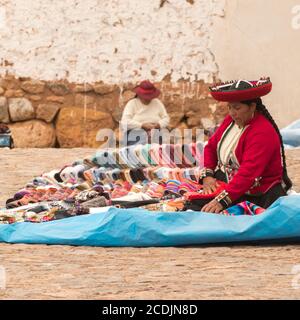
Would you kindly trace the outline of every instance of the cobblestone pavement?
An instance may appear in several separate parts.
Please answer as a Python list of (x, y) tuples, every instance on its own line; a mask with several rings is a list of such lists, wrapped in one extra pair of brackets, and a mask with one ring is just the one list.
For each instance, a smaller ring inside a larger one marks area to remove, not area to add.
[[(211, 246), (175, 248), (113, 248), (7, 244), (1, 243), (0, 248), (0, 299), (226, 299), (300, 299), (300, 283), (293, 271), (294, 266), (300, 264), (300, 245), (227, 246)], [(25, 149), (5, 150), (1, 149), (0, 154), (0, 162), (1, 172), (0, 205), (3, 206), (5, 200), (35, 176), (91, 154), (94, 150), (84, 149)], [(287, 151), (289, 172), (295, 184), (296, 191), (300, 192), (300, 150)], [(6, 289), (1, 289), (1, 275), (6, 272)]]

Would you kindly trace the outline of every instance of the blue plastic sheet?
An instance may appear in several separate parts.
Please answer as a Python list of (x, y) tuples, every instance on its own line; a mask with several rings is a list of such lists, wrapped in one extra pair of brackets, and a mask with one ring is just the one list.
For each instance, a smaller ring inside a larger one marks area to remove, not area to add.
[(89, 246), (172, 246), (221, 243), (235, 243), (252, 241), (275, 240), (284, 241), (300, 241), (300, 195), (281, 197), (263, 214), (255, 216), (225, 216), (214, 214), (195, 212), (169, 213), (156, 213), (141, 209), (123, 209), (111, 208), (106, 212), (102, 212), (44, 223), (17, 223), (9, 225), (0, 225), (0, 242), (50, 244)]
[(283, 139), (283, 143), (289, 147), (292, 148), (300, 147), (300, 120), (298, 120), (281, 130), (281, 134)]

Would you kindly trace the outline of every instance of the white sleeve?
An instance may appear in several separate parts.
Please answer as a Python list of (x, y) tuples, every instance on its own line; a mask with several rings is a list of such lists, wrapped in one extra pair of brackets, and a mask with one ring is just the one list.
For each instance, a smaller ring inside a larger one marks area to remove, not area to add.
[(159, 121), (160, 127), (163, 128), (167, 127), (169, 123), (170, 119), (168, 114), (163, 103), (159, 100), (158, 100), (160, 107), (161, 111), (160, 109), (160, 115), (161, 119)]
[(141, 128), (142, 124), (141, 122), (134, 120), (133, 121), (134, 115), (135, 100), (133, 99), (126, 104), (126, 105), (123, 112), (121, 121), (121, 125), (124, 130), (139, 129)]

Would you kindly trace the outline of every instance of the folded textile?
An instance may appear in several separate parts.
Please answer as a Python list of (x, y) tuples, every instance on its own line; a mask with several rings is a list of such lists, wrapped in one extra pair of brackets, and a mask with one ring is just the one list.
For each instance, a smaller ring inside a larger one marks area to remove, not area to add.
[(224, 190), (224, 188), (227, 184), (221, 181), (217, 181), (217, 188), (215, 192), (208, 194), (203, 194), (201, 189), (197, 192), (188, 192), (184, 195), (185, 199), (189, 201), (207, 199), (212, 199), (214, 198)]
[(50, 221), (54, 219), (55, 211), (50, 204), (46, 203), (38, 203), (20, 207), (17, 209), (0, 210), (0, 224), (9, 224), (19, 222), (43, 222)]
[(118, 201), (124, 201), (129, 202), (127, 201), (133, 202), (137, 201), (152, 200), (151, 196), (150, 196), (147, 194), (142, 192), (138, 193), (133, 192), (129, 192), (127, 195), (119, 198), (114, 198), (112, 203), (116, 203)]
[[(58, 186), (60, 185), (60, 183), (57, 179), (57, 175), (59, 174), (60, 170), (52, 170), (52, 171), (42, 174), (42, 177), (35, 178), (33, 181), (34, 184), (38, 184), (42, 185), (43, 183), (47, 181), (49, 183), (47, 184), (52, 184)], [(60, 181), (62, 181), (61, 178)]]
[(72, 167), (72, 169), (69, 174), (71, 175), (69, 176), (77, 182), (82, 181), (83, 179), (83, 173), (84, 171), (90, 169), (85, 166), (81, 164), (79, 165), (75, 165), (77, 166)]
[(252, 216), (261, 214), (265, 212), (267, 210), (259, 206), (248, 201), (243, 201), (245, 202), (238, 203), (238, 204), (227, 209), (222, 211), (220, 214), (231, 216), (249, 215)]
[(164, 195), (165, 189), (165, 187), (164, 186), (153, 181), (151, 181), (148, 185), (147, 191), (145, 193), (152, 198), (160, 198)]
[[(69, 166), (71, 167), (67, 167), (62, 170), (60, 174), (61, 179), (65, 182), (70, 180), (71, 178), (71, 173), (73, 169), (73, 167)], [(52, 173), (48, 173), (47, 176), (44, 177), (47, 177), (51, 175), (51, 174)]]
[(133, 208), (140, 207), (151, 204), (159, 203), (159, 200), (157, 199), (151, 199), (147, 200), (131, 201), (124, 201), (116, 200), (112, 200), (112, 205), (116, 206), (120, 208)]
[(75, 200), (78, 202), (84, 202), (88, 200), (90, 200), (98, 196), (100, 194), (97, 191), (93, 190), (84, 190), (86, 191), (81, 191), (80, 193), (75, 196)]
[(182, 145), (184, 160), (186, 164), (191, 167), (195, 165), (197, 163), (195, 163), (196, 161), (193, 155), (189, 144), (185, 144), (183, 145)]
[(166, 191), (170, 191), (175, 193), (179, 193), (179, 188), (181, 184), (182, 183), (178, 180), (168, 180), (165, 187), (166, 189)]
[(97, 196), (90, 200), (80, 203), (79, 208), (89, 208), (104, 207), (109, 205), (111, 203), (103, 196)]

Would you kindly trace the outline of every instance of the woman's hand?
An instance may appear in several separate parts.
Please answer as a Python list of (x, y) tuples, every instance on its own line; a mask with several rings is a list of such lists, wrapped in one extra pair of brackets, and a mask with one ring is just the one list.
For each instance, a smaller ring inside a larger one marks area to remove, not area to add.
[(142, 129), (146, 130), (147, 131), (151, 130), (152, 128), (152, 124), (150, 123), (143, 123), (142, 125)]
[(201, 210), (202, 212), (213, 213), (220, 213), (223, 209), (222, 205), (217, 201), (215, 199), (213, 200), (204, 206)]
[(158, 123), (151, 123), (153, 127), (151, 128), (154, 129), (160, 129), (160, 124)]
[(149, 131), (153, 129), (154, 128), (153, 123), (143, 123), (142, 125), (142, 129), (145, 129), (143, 130)]
[(146, 130), (147, 131), (154, 129), (160, 129), (160, 124), (158, 123), (145, 123), (142, 125), (142, 129)]
[(203, 194), (210, 194), (215, 192), (218, 186), (218, 185), (215, 178), (211, 177), (207, 177), (203, 179)]

